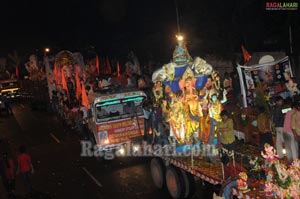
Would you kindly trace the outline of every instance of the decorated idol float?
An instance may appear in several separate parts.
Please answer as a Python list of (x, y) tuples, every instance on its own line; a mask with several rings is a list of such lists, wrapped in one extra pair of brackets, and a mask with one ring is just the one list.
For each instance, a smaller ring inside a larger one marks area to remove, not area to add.
[(200, 144), (216, 144), (217, 141), (214, 135), (214, 132), (217, 122), (221, 120), (220, 115), (222, 108), (222, 103), (226, 101), (226, 95), (221, 93), (220, 84), (220, 79), (217, 71), (214, 71), (212, 66), (208, 64), (205, 60), (198, 57), (194, 59), (190, 56), (182, 37), (177, 37), (178, 43), (173, 53), (173, 57), (172, 62), (164, 65), (153, 73), (152, 80), (154, 84), (153, 91), (155, 98), (155, 105), (161, 105), (165, 121), (169, 125), (170, 133), (170, 140), (175, 140), (179, 147), (182, 146), (200, 146)]

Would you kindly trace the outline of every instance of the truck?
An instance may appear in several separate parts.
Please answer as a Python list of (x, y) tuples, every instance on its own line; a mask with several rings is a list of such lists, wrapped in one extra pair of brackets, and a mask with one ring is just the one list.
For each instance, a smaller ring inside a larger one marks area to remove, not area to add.
[(146, 94), (142, 91), (130, 89), (132, 90), (125, 90), (116, 92), (112, 92), (108, 94), (94, 93), (89, 95), (90, 109), (91, 111), (88, 118), (88, 128), (92, 138), (93, 143), (97, 145), (99, 151), (105, 152), (113, 150), (122, 154), (124, 154), (127, 147), (125, 146), (136, 142), (141, 142), (144, 131), (144, 116), (142, 106), (143, 101), (146, 99)]
[[(223, 106), (221, 101), (226, 102), (226, 93), (221, 94), (220, 78), (217, 71), (203, 59), (197, 57), (193, 60), (189, 54), (182, 37), (178, 37), (178, 43), (173, 53), (173, 58), (171, 62), (164, 65), (153, 73), (152, 80), (154, 84), (153, 91), (155, 98), (155, 103), (162, 105), (162, 109), (165, 115), (164, 119), (168, 126), (165, 131), (169, 131), (169, 139), (173, 148), (174, 155), (153, 152), (153, 157), (150, 163), (150, 171), (155, 186), (160, 189), (166, 188), (172, 198), (189, 198), (195, 193), (197, 180), (201, 180), (215, 186), (216, 185), (223, 186), (227, 180), (224, 174), (225, 165), (223, 159), (227, 153), (236, 170), (235, 160), (244, 161), (248, 163), (251, 155), (258, 157), (261, 154), (257, 147), (244, 145), (234, 152), (221, 148), (216, 147), (217, 136), (214, 132), (217, 122), (221, 122), (219, 116)], [(242, 198), (255, 198), (258, 196), (264, 196), (264, 192), (259, 192), (260, 187), (254, 187), (251, 183), (251, 188), (247, 192), (242, 192), (236, 187), (232, 188), (232, 194)], [(214, 161), (211, 161), (207, 155), (214, 157)], [(218, 100), (214, 100), (212, 96), (217, 96)], [(210, 153), (203, 152), (208, 149)], [(209, 138), (210, 134), (214, 137)], [(212, 142), (207, 140), (215, 140)]]

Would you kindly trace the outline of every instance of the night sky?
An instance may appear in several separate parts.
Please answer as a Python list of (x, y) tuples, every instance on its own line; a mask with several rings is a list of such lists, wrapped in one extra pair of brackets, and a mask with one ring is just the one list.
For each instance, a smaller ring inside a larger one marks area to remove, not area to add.
[[(47, 1), (25, 0), (2, 0), (0, 4), (1, 34), (0, 56), (5, 56), (15, 49), (22, 53), (38, 51), (48, 46), (55, 51), (66, 49), (73, 51), (85, 51), (93, 49), (103, 55), (116, 56), (122, 56), (132, 50), (142, 59), (146, 60), (151, 59), (164, 61), (169, 58), (175, 45), (175, 35), (177, 31), (175, 0), (154, 0), (150, 1), (134, 0), (74, 0), (70, 1), (56, 0)], [(265, 1), (255, 0), (242, 1), (238, 0), (223, 1), (219, 0), (177, 0), (181, 30), (187, 39), (188, 47), (192, 55), (214, 54), (226, 57), (229, 52), (239, 52), (242, 44), (251, 52), (272, 50), (277, 51), (288, 51), (288, 26), (292, 26), (294, 42), (294, 49), (299, 53), (300, 34), (299, 27), (300, 22), (299, 17), (300, 10), (296, 11), (265, 11)]]

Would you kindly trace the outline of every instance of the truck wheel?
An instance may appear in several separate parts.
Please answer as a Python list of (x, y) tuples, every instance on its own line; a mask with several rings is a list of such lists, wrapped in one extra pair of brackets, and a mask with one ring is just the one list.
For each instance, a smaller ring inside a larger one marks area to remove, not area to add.
[(180, 170), (174, 167), (168, 167), (166, 171), (166, 185), (170, 194), (172, 198), (182, 198), (185, 194), (185, 187), (183, 177)]
[(165, 185), (165, 167), (162, 160), (158, 158), (153, 158), (151, 161), (150, 170), (151, 168), (151, 174), (154, 184), (157, 188), (162, 189)]
[(193, 175), (183, 170), (181, 170), (181, 175), (182, 173), (185, 189), (184, 199), (185, 198), (189, 198), (193, 196), (196, 190), (195, 180), (194, 179)]

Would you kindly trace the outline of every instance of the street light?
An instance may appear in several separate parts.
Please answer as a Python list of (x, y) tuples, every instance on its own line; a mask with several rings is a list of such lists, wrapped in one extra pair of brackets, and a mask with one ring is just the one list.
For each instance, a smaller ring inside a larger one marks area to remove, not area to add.
[(182, 35), (176, 35), (178, 41), (183, 41), (183, 39), (184, 39)]
[(50, 48), (45, 48), (44, 51), (44, 56), (48, 55), (46, 54), (50, 52)]

